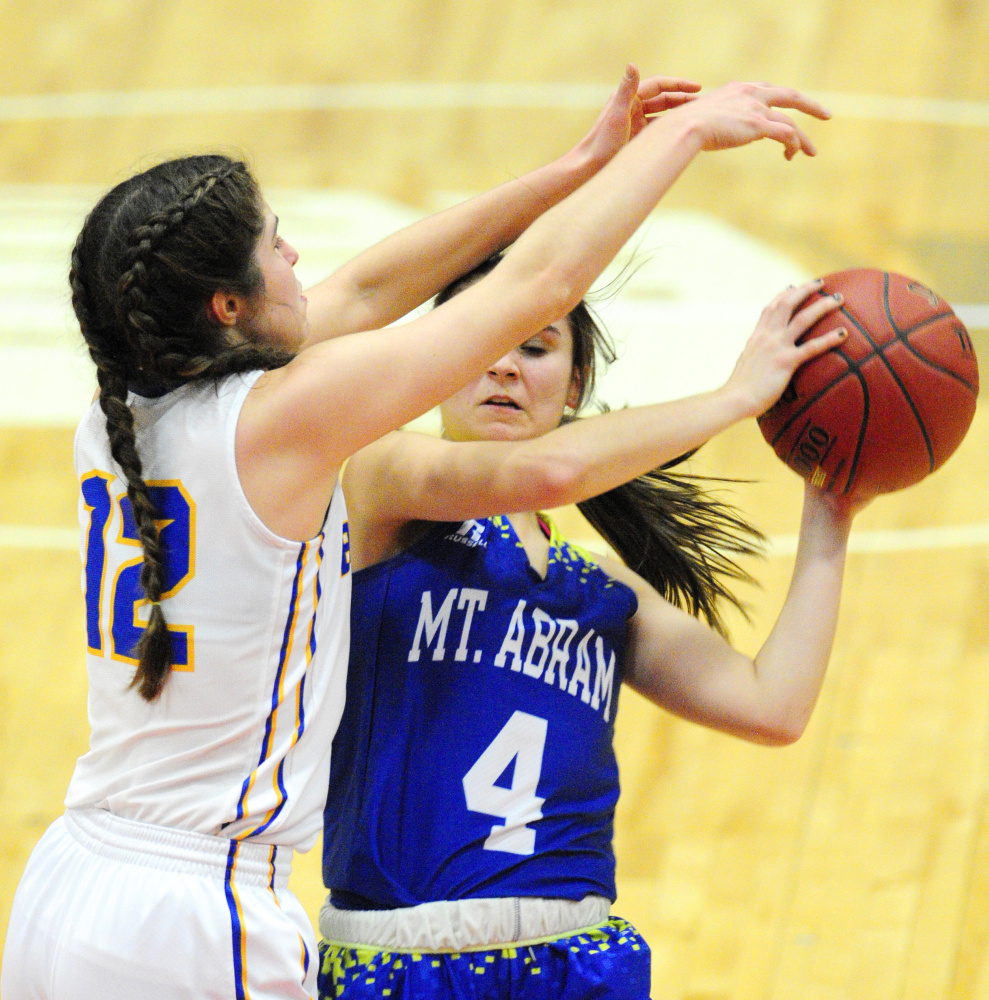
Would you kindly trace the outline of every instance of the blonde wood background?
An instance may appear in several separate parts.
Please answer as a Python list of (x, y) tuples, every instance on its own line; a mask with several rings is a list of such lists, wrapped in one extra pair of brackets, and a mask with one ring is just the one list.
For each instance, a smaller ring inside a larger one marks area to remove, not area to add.
[[(810, 129), (822, 149), (818, 160), (788, 164), (769, 146), (704, 158), (691, 167), (664, 204), (710, 213), (788, 255), (814, 274), (848, 266), (882, 265), (923, 279), (954, 302), (989, 302), (989, 129), (982, 125), (904, 121), (865, 112), (868, 96), (989, 103), (989, 6), (963, 0), (796, 0), (794, 4), (623, 0), (510, 0), (425, 4), (404, 0), (265, 4), (180, 0), (37, 3), (8, 0), (0, 5), (0, 184), (108, 184), (165, 155), (206, 147), (244, 150), (269, 187), (358, 188), (425, 209), (449, 191), (478, 191), (562, 152), (594, 118), (589, 109), (351, 109), (21, 119), (3, 115), (3, 99), (20, 95), (289, 84), (442, 82), (613, 83), (629, 59), (647, 71), (687, 74), (711, 86), (733, 78), (769, 79), (843, 97), (848, 114)], [(983, 603), (989, 576), (989, 548), (971, 531), (965, 544), (852, 554), (833, 665), (808, 733), (791, 749), (759, 749), (667, 717), (625, 691), (617, 727), (624, 790), (618, 818), (619, 912), (637, 923), (654, 949), (653, 996), (681, 1000), (930, 1000), (989, 997), (989, 647)], [(73, 762), (87, 742), (78, 555), (0, 547), (0, 935), (28, 852), (60, 807)], [(0, 428), (0, 525), (71, 528), (75, 523), (70, 431), (62, 428)], [(862, 532), (989, 524), (986, 484), (989, 413), (981, 403), (971, 433), (949, 465), (919, 487), (878, 501), (859, 519)], [(699, 470), (754, 480), (734, 488), (737, 501), (769, 535), (796, 531), (800, 487), (747, 424), (708, 444), (697, 460)], [(753, 621), (732, 623), (739, 647), (755, 650), (783, 598), (793, 559), (778, 555), (755, 568), (764, 587), (749, 594)], [(297, 860), (292, 883), (315, 918), (321, 895), (317, 853)]]

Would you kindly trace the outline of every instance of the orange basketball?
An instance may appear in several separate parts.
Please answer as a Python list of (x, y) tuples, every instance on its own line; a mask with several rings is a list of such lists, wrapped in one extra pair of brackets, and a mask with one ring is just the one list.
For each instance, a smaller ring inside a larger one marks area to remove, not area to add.
[(968, 332), (946, 301), (922, 284), (904, 276), (875, 269), (858, 268), (826, 275), (821, 292), (809, 298), (841, 292), (844, 297), (842, 307), (819, 321), (804, 337), (814, 337), (844, 326), (849, 332), (844, 343), (798, 368), (779, 401), (757, 421), (764, 437), (785, 464), (826, 491), (846, 495), (870, 495), (895, 491), (914, 484), (941, 466), (960, 444), (974, 416), (978, 387), (977, 361)]

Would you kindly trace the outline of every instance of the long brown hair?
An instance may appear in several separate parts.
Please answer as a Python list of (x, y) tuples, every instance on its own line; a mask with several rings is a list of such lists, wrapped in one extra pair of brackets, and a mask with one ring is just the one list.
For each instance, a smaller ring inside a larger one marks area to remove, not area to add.
[[(755, 583), (737, 559), (760, 553), (765, 537), (732, 506), (717, 499), (707, 487), (730, 481), (670, 471), (691, 456), (686, 454), (657, 469), (599, 495), (577, 503), (578, 509), (624, 562), (676, 606), (706, 620), (718, 633), (727, 633), (720, 606), (725, 601), (745, 614), (745, 607), (728, 585), (728, 581)], [(577, 418), (577, 412), (593, 403), (598, 366), (610, 364), (617, 358), (613, 343), (586, 300), (579, 303), (567, 316), (573, 335), (573, 372), (579, 381), (580, 397), (573, 413), (564, 415), (564, 423)], [(502, 258), (499, 253), (453, 282), (435, 298), (438, 306), (490, 272)]]
[(124, 476), (143, 551), (140, 585), (150, 605), (150, 618), (134, 654), (139, 661), (132, 683), (148, 702), (159, 697), (172, 663), (171, 640), (160, 602), (166, 570), (153, 506), (135, 443), (134, 414), (128, 402), (128, 390), (152, 396), (192, 381), (216, 381), (232, 373), (277, 367), (290, 359), (284, 351), (229, 340), (228, 331), (212, 318), (206, 307), (216, 290), (232, 291), (250, 300), (263, 292), (263, 277), (254, 254), (265, 220), (259, 187), (245, 164), (224, 156), (196, 156), (167, 161), (122, 182), (103, 197), (88, 216), (73, 248), (69, 278), (73, 307), (96, 369), (111, 453)]

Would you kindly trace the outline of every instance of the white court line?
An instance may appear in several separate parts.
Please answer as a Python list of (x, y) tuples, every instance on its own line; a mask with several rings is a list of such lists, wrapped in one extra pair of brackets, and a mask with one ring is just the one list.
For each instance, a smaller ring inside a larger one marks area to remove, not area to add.
[(0, 548), (47, 550), (80, 550), (80, 537), (78, 528), (55, 528), (14, 525), (0, 525)]
[(970, 329), (976, 330), (989, 328), (989, 304), (966, 304), (957, 306), (954, 310), (959, 319)]
[[(989, 545), (989, 523), (952, 526), (890, 530), (853, 531), (850, 536), (848, 550), (851, 553), (901, 552), (971, 547)], [(792, 555), (797, 551), (797, 535), (771, 537), (768, 541), (767, 556), (771, 558)]]
[[(849, 542), (849, 553), (902, 552), (972, 547), (989, 545), (989, 522), (965, 525), (892, 530), (852, 531)], [(44, 550), (79, 550), (80, 543), (78, 528), (50, 528), (0, 524), (0, 548)], [(766, 553), (770, 558), (794, 555), (797, 544), (796, 534), (769, 537)]]
[[(0, 121), (16, 121), (234, 112), (346, 110), (531, 109), (599, 109), (613, 88), (604, 84), (530, 83), (399, 82), (388, 83), (190, 88), (135, 91), (106, 91), (0, 96)], [(813, 94), (839, 118), (983, 128), (989, 127), (989, 102), (969, 100), (823, 92)]]

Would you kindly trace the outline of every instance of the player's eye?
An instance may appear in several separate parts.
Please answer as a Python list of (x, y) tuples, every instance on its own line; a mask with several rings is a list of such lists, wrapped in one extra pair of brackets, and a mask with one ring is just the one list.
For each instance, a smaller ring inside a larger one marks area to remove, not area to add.
[(531, 357), (541, 357), (547, 353), (547, 348), (543, 345), (537, 342), (528, 342), (520, 346), (520, 351), (525, 355)]
[(284, 244), (284, 240), (281, 236), (276, 234), (274, 238), (274, 247), (276, 250), (281, 248)]

